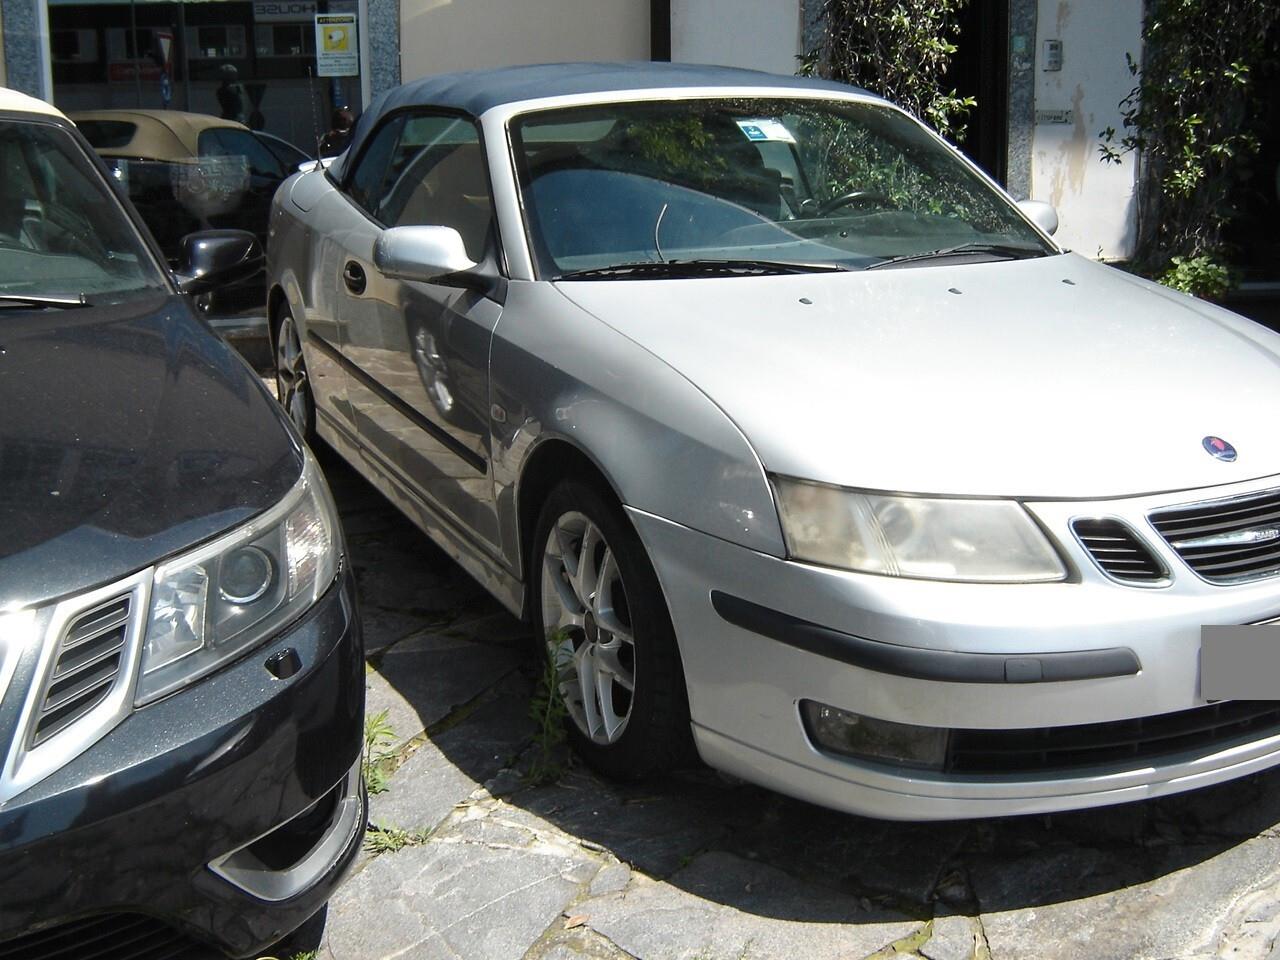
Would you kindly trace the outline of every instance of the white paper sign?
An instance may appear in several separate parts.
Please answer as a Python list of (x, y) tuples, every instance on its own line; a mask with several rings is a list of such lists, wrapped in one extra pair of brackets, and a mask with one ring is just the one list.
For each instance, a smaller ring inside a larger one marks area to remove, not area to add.
[(315, 14), (317, 75), (321, 77), (359, 76), (359, 57), (357, 37), (357, 18), (355, 14)]
[(755, 142), (776, 142), (795, 143), (795, 138), (780, 121), (773, 119), (762, 118), (735, 121), (748, 140)]

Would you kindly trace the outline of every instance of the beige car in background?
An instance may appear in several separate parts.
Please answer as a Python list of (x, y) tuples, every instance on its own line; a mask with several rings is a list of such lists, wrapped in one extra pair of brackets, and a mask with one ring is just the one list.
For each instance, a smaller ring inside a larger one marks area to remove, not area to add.
[[(151, 230), (169, 261), (174, 263), (183, 235), (206, 228), (233, 228), (250, 230), (265, 246), (269, 206), (276, 189), (307, 155), (287, 142), (256, 133), (238, 122), (179, 110), (84, 110), (69, 114), (96, 152), (105, 160)], [(219, 332), (242, 345), (265, 337), (265, 287), (260, 276), (201, 298), (198, 305)]]

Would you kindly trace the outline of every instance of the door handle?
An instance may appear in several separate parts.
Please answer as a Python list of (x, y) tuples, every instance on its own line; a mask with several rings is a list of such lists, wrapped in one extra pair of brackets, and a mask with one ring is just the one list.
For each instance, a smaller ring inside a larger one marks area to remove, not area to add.
[(342, 276), (345, 284), (349, 291), (357, 295), (363, 294), (367, 281), (363, 268), (356, 261), (348, 261), (344, 267)]

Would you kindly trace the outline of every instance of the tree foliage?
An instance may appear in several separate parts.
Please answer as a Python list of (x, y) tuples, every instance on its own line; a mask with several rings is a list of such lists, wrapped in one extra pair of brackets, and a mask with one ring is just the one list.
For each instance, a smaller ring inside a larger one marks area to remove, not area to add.
[(1187, 273), (1200, 274), (1222, 257), (1222, 230), (1234, 214), (1231, 199), (1236, 180), (1249, 166), (1244, 161), (1258, 149), (1258, 138), (1250, 131), (1250, 102), (1262, 65), (1275, 55), (1273, 45), (1280, 20), (1280, 5), (1274, 0), (1149, 0), (1143, 26), (1143, 59), (1141, 64), (1127, 54), (1128, 67), (1137, 84), (1121, 104), (1123, 135), (1110, 127), (1100, 133), (1102, 159), (1118, 163), (1123, 153), (1136, 152), (1140, 156), (1138, 228), (1134, 265), (1150, 276), (1177, 273), (1183, 285), (1197, 286)]
[(804, 55), (800, 72), (855, 84), (882, 95), (912, 112), (943, 134), (955, 140), (963, 136), (965, 117), (976, 102), (972, 97), (960, 97), (954, 88), (948, 90), (944, 82), (959, 31), (958, 16), (970, 0), (825, 0), (822, 13), (822, 37), (817, 47)]

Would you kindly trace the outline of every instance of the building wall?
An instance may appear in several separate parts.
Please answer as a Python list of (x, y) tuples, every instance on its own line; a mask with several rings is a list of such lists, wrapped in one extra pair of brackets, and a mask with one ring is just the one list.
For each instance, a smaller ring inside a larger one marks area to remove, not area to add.
[(671, 57), (672, 61), (713, 64), (752, 68), (780, 74), (794, 74), (798, 66), (797, 56), (801, 51), (802, 20), (800, 0), (671, 0)]
[(6, 85), (29, 95), (47, 99), (49, 95), (47, 40), (44, 9), (40, 0), (0, 0), (0, 14), (3, 18), (3, 51)]
[(400, 0), (367, 0), (367, 26), (361, 37), (362, 57), (367, 64), (370, 97), (376, 96), (400, 83)]
[[(1132, 252), (1136, 204), (1136, 163), (1130, 154), (1119, 165), (1101, 162), (1099, 152), (1100, 132), (1109, 126), (1122, 129), (1119, 103), (1135, 85), (1126, 67), (1125, 52), (1140, 55), (1143, 0), (1039, 0), (1035, 48), (1035, 122), (1032, 138), (1031, 198), (1052, 203), (1058, 210), (1061, 227), (1055, 239), (1083, 255), (1111, 259), (1127, 257)], [(1062, 41), (1062, 68), (1058, 71), (1045, 70), (1045, 40)]]
[(650, 0), (424, 0), (401, 0), (401, 83), (429, 74), (528, 63), (591, 60), (648, 60), (650, 55)]

